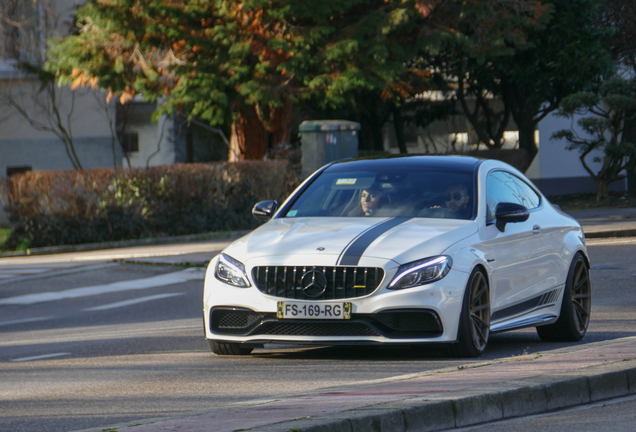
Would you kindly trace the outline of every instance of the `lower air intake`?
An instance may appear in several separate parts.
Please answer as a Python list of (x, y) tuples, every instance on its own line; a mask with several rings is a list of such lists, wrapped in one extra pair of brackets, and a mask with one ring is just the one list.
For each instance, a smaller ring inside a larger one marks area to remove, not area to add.
[(319, 323), (303, 322), (266, 322), (251, 334), (273, 335), (280, 336), (330, 336), (334, 337), (343, 336), (380, 336), (380, 334), (364, 323), (353, 322), (331, 323), (325, 323), (324, 321)]

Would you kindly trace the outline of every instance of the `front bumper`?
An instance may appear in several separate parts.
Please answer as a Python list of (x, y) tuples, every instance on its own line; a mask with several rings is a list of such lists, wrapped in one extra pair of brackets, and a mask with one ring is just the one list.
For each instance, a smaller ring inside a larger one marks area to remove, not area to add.
[(415, 338), (428, 338), (439, 337), (443, 332), (442, 325), (438, 315), (433, 311), (422, 309), (400, 310), (387, 310), (373, 314), (354, 314), (348, 320), (286, 319), (278, 319), (275, 313), (262, 313), (243, 308), (225, 307), (216, 307), (210, 310), (210, 331), (216, 335), (223, 336), (256, 336), (271, 337), (288, 335), (314, 337), (346, 337), (369, 336), (382, 337), (390, 339)]
[[(469, 274), (453, 269), (441, 280), (430, 284), (403, 290), (391, 290), (385, 289), (398, 268), (385, 268), (386, 276), (379, 288), (370, 295), (343, 300), (352, 303), (351, 320), (303, 319), (277, 319), (276, 314), (278, 301), (290, 300), (262, 293), (254, 286), (247, 288), (237, 288), (219, 281), (213, 275), (214, 259), (206, 276), (204, 294), (204, 317), (206, 338), (210, 340), (243, 343), (263, 343), (267, 342), (296, 343), (352, 344), (363, 343), (398, 344), (455, 342), (457, 338), (457, 333), (464, 292)], [(307, 304), (323, 303), (321, 301), (307, 301)], [(304, 300), (293, 300), (303, 304)]]

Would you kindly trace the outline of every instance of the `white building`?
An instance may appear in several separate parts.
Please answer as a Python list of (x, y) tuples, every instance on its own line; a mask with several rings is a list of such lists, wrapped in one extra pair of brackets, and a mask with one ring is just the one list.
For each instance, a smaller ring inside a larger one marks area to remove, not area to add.
[[(525, 173), (545, 195), (560, 195), (597, 191), (596, 183), (584, 168), (579, 158), (579, 152), (566, 150), (567, 141), (550, 139), (554, 132), (576, 126), (576, 121), (557, 116), (554, 111), (541, 121), (535, 133), (535, 138), (539, 151), (533, 162)], [(440, 121), (436, 121), (424, 128), (408, 124), (404, 133), (409, 153), (444, 153), (451, 152), (464, 153), (474, 150), (487, 150), (486, 145), (475, 146), (478, 139), (469, 121), (461, 114)], [(387, 123), (384, 127), (384, 149), (392, 153), (400, 153), (392, 123)], [(503, 149), (518, 149), (518, 131), (513, 120), (509, 121), (508, 130), (504, 134), (505, 143)], [(594, 161), (595, 157), (602, 156), (602, 152), (593, 152), (586, 157), (586, 161), (596, 172), (600, 167), (600, 163)], [(627, 178), (611, 184), (610, 191), (627, 191)], [(488, 152), (484, 151), (483, 157), (488, 157)]]

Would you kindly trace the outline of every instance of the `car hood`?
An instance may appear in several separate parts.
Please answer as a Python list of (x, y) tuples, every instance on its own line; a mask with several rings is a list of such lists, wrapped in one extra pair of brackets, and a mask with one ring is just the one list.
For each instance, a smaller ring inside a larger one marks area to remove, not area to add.
[(282, 218), (272, 220), (230, 245), (224, 252), (245, 263), (250, 260), (267, 257), (266, 261), (280, 263), (277, 265), (364, 265), (363, 261), (370, 259), (392, 260), (400, 264), (440, 254), (453, 244), (477, 232), (477, 224), (473, 221), (446, 219), (409, 218)]

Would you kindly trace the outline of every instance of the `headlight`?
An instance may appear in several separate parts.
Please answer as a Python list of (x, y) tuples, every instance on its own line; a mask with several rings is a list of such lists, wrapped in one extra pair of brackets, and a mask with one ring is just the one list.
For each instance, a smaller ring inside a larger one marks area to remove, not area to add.
[(225, 254), (221, 254), (216, 265), (214, 274), (217, 279), (225, 283), (238, 287), (249, 287), (250, 284), (246, 274), (244, 265), (240, 262)]
[(417, 261), (400, 266), (396, 275), (389, 285), (388, 289), (402, 289), (409, 288), (426, 284), (439, 280), (446, 276), (452, 267), (452, 258), (445, 256), (438, 256)]

